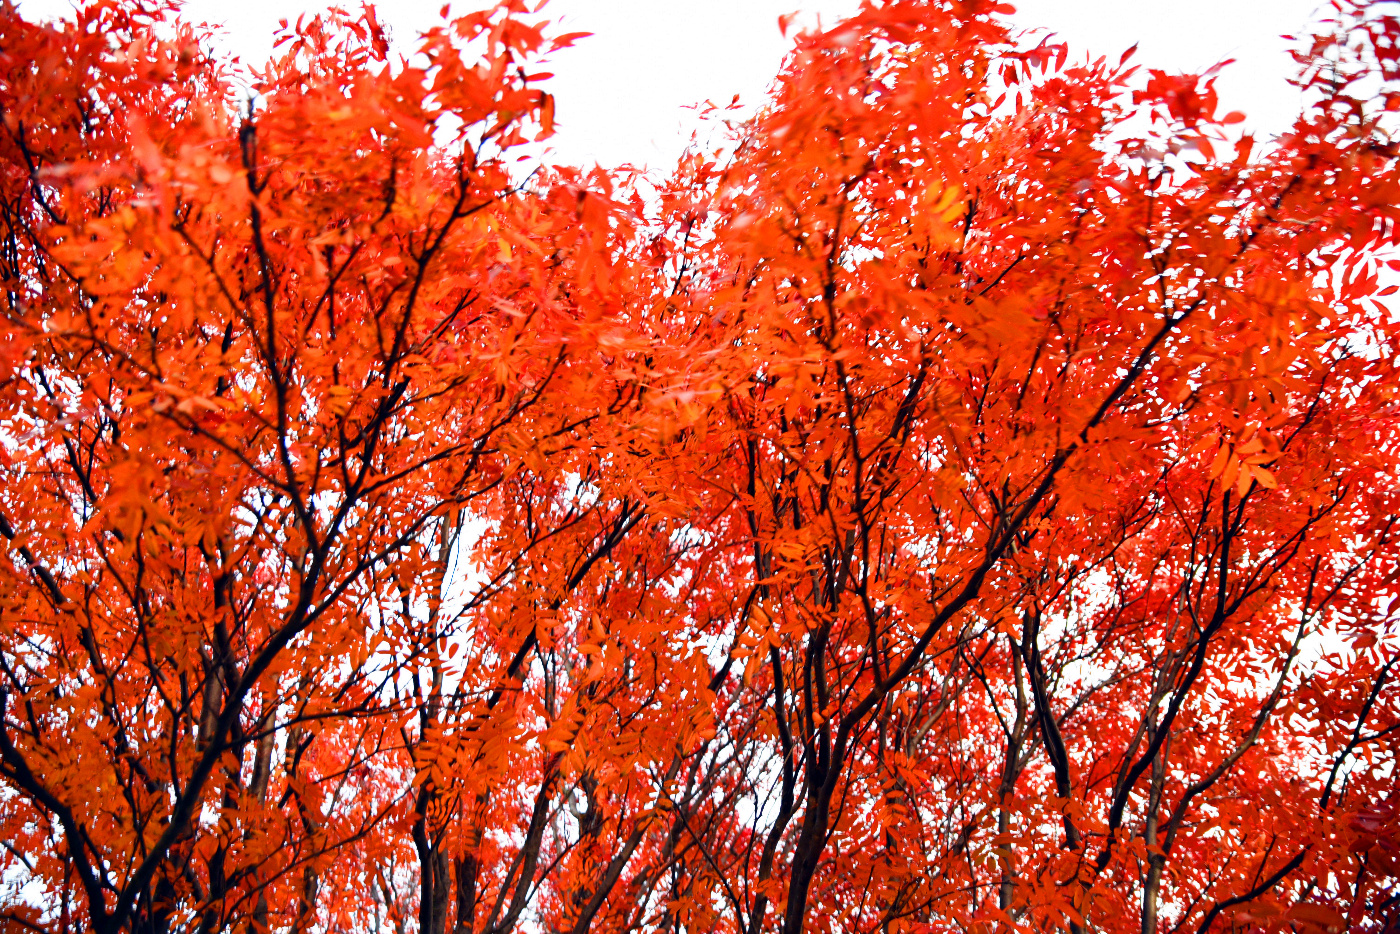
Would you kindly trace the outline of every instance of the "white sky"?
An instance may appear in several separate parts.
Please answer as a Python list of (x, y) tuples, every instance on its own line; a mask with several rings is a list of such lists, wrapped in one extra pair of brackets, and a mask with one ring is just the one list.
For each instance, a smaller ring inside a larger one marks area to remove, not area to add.
[[(551, 60), (558, 124), (551, 161), (572, 164), (644, 164), (665, 169), (678, 156), (698, 122), (687, 107), (707, 99), (725, 105), (737, 93), (750, 106), (760, 101), (788, 46), (777, 26), (777, 16), (800, 8), (807, 12), (796, 23), (832, 23), (858, 6), (858, 0), (551, 0), (544, 12), (564, 30), (595, 33)], [(1239, 109), (1249, 115), (1245, 127), (1267, 134), (1284, 130), (1296, 113), (1298, 96), (1285, 82), (1293, 67), (1280, 34), (1304, 31), (1322, 0), (1015, 0), (1019, 26), (1048, 28), (1070, 43), (1072, 53), (1116, 56), (1138, 42), (1137, 62), (1148, 67), (1198, 72), (1225, 58), (1238, 59), (1217, 81), (1224, 110)], [(277, 21), (325, 6), (316, 0), (186, 0), (186, 16), (226, 26), (226, 47), (252, 63), (266, 60)], [(379, 9), (396, 47), (407, 50), (415, 33), (436, 20), (442, 0), (390, 0)], [(28, 16), (60, 15), (72, 6), (70, 0), (20, 0), (19, 7)], [(457, 0), (453, 7), (465, 10), (478, 4)], [(340, 0), (345, 7), (358, 8), (358, 0)]]

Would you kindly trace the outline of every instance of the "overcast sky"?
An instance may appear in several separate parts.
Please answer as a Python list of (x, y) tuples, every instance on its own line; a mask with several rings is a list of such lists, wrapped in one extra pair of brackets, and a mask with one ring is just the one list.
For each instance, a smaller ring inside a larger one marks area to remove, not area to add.
[[(777, 26), (778, 15), (804, 9), (797, 23), (833, 23), (859, 6), (856, 0), (554, 0), (544, 10), (564, 30), (595, 33), (552, 60), (559, 129), (551, 161), (574, 164), (631, 162), (661, 168), (672, 164), (698, 123), (687, 105), (709, 100), (725, 104), (737, 93), (750, 106), (760, 101), (788, 46)], [(1297, 111), (1297, 94), (1285, 83), (1292, 66), (1282, 34), (1305, 31), (1320, 3), (1311, 0), (1018, 0), (1015, 21), (1024, 28), (1046, 28), (1070, 43), (1072, 51), (1114, 56), (1138, 42), (1137, 62), (1149, 67), (1198, 72), (1225, 58), (1238, 59), (1217, 82), (1225, 108), (1245, 111), (1248, 127), (1265, 134), (1285, 129)], [(271, 2), (264, 0), (188, 0), (186, 16), (225, 25), (225, 47), (252, 63), (266, 60), (278, 20), (323, 7), (324, 2)], [(436, 20), (442, 0), (396, 0), (381, 4), (380, 16), (390, 27), (396, 47), (409, 48), (416, 32)], [(71, 7), (71, 0), (19, 0), (27, 15), (60, 15)], [(475, 4), (457, 0), (453, 8), (467, 10)], [(341, 0), (345, 7), (358, 8), (358, 0)]]

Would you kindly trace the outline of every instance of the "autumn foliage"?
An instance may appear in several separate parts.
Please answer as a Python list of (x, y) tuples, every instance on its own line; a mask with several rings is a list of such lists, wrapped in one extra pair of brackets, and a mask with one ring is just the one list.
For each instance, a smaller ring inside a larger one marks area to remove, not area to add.
[(1161, 73), (1016, 34), (991, 0), (874, 0), (836, 28), (799, 36), (768, 104), (716, 153), (691, 152), (668, 177), (541, 166), (516, 158), (554, 127), (541, 61), (567, 43), (521, 0), (448, 20), (393, 55), (372, 10), (298, 21), (248, 92), (176, 9), (143, 0), (92, 0), (65, 22), (37, 23), (0, 1), (0, 842), (0, 929), (51, 932), (726, 932), (1381, 932), (1400, 924), (1400, 474), (1400, 317), (1387, 305), (1400, 220), (1400, 25), (1384, 4), (1339, 0), (1296, 55), (1305, 113), (1277, 140), (1255, 140), (1218, 108), (1211, 77)]

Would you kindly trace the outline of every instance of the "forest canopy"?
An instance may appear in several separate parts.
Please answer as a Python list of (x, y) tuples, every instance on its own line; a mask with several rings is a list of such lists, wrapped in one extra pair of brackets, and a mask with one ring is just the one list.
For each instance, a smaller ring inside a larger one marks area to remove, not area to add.
[(393, 54), (372, 8), (299, 19), (251, 87), (173, 3), (87, 0), (68, 19), (39, 22), (0, 0), (0, 926), (9, 931), (481, 934), (1071, 932), (1393, 932), (1400, 923), (1400, 615), (1400, 382), (1394, 276), (1399, 196), (1400, 26), (1389, 3), (1336, 0), (1295, 53), (1303, 113), (1277, 139), (1252, 139), (1218, 104), (1211, 76), (1159, 72), (1015, 32), (992, 0), (872, 0), (835, 27), (799, 34), (763, 108), (663, 175), (520, 162), (554, 127), (545, 60), (574, 41), (523, 0), (447, 19)]

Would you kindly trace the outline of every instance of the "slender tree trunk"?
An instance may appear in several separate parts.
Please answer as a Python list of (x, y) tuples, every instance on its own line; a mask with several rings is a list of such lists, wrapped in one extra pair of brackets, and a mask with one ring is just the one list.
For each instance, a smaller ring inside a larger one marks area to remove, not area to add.
[(805, 922), (806, 908), (811, 884), (817, 870), (826, 841), (832, 792), (823, 785), (815, 788), (809, 796), (792, 862), (788, 897), (782, 930), (784, 934), (802, 934)]
[(1148, 852), (1147, 856), (1148, 868), (1144, 882), (1141, 923), (1142, 934), (1156, 934), (1161, 879), (1166, 857), (1159, 851), (1158, 826), (1162, 792), (1165, 780), (1170, 741), (1169, 736), (1153, 763), (1148, 809), (1143, 833)]
[[(308, 861), (303, 870), (296, 914), (291, 929), (292, 934), (303, 934), (315, 922), (315, 907), (319, 890), (319, 877), (307, 852)], [(306, 735), (302, 727), (292, 726), (288, 732), (285, 760), (285, 771), (289, 780), (295, 777), (297, 751)], [(315, 845), (314, 838), (320, 827), (298, 796), (298, 808), (306, 836), (306, 845), (308, 850)]]
[[(259, 738), (256, 748), (253, 770), (249, 787), (249, 793), (260, 805), (265, 803), (270, 774), (272, 753), (275, 741), (275, 719), (268, 716), (264, 734)], [(265, 934), (268, 930), (268, 904), (265, 888), (258, 896), (249, 927), (250, 934)]]

